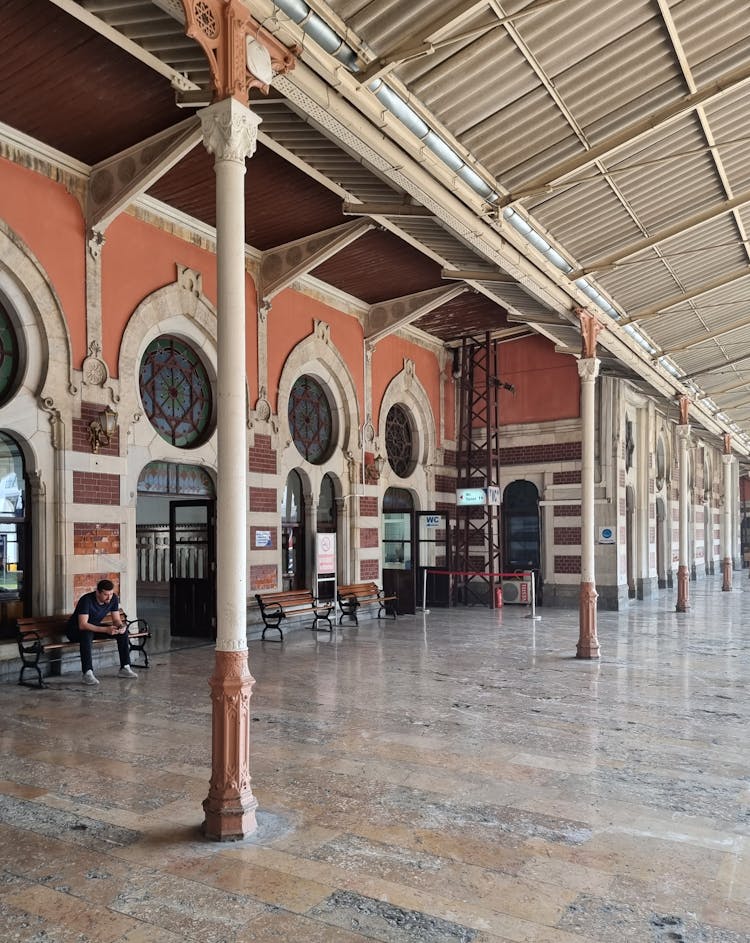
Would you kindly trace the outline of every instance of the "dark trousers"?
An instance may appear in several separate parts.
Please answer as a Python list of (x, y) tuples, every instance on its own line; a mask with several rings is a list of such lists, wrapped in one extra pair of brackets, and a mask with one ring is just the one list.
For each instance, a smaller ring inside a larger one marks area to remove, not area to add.
[[(76, 627), (69, 627), (67, 633), (69, 640), (74, 642), (78, 641), (80, 645), (80, 654), (83, 673), (93, 669), (93, 663), (92, 652), (94, 639), (107, 638), (112, 638), (109, 633), (101, 632), (81, 631)], [(114, 636), (117, 643), (121, 668), (130, 663), (130, 652), (128, 632)]]

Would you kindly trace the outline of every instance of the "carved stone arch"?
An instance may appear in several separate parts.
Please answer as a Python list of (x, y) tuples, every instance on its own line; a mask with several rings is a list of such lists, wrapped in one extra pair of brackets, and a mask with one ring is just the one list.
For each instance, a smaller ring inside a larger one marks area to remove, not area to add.
[(378, 425), (378, 439), (384, 449), (386, 418), (391, 407), (399, 403), (405, 405), (416, 418), (418, 440), (416, 457), (417, 467), (433, 465), (436, 459), (437, 449), (435, 419), (427, 392), (410, 366), (411, 361), (407, 361), (403, 370), (392, 379), (385, 391), (380, 405)]
[(62, 411), (66, 414), (73, 408), (69, 397), (76, 392), (73, 371), (71, 340), (60, 300), (40, 262), (23, 241), (4, 221), (0, 220), (0, 292), (10, 308), (23, 340), (25, 356), (19, 393), (23, 391), (50, 410)]
[[(335, 443), (328, 460), (319, 466), (320, 476), (335, 469), (338, 476), (344, 474), (339, 467), (342, 454), (354, 454), (358, 448), (359, 411), (358, 406), (359, 399), (356, 386), (346, 362), (329, 340), (322, 338), (320, 328), (316, 325), (315, 332), (304, 339), (289, 353), (283, 367), (279, 381), (276, 402), (280, 438), (283, 451), (290, 445), (300, 462), (304, 462), (291, 441), (287, 406), (293, 385), (302, 375), (310, 375), (320, 382), (330, 396), (330, 404), (337, 417), (334, 423)], [(295, 459), (290, 456), (291, 467)]]
[[(138, 385), (140, 363), (143, 353), (151, 342), (161, 335), (170, 334), (184, 341), (200, 354), (215, 389), (217, 356), (216, 339), (216, 311), (212, 304), (202, 293), (200, 274), (178, 265), (178, 279), (172, 284), (161, 288), (144, 298), (131, 315), (122, 337), (118, 367), (121, 384), (121, 395), (119, 407), (121, 429), (125, 435), (133, 424), (141, 418), (141, 403)], [(190, 452), (196, 461), (201, 449), (197, 449)], [(154, 436), (158, 438), (158, 433), (152, 429)], [(165, 449), (172, 448), (165, 442)], [(215, 432), (209, 440), (214, 440)]]
[(392, 406), (399, 404), (406, 407), (414, 418), (416, 438), (416, 466), (408, 479), (398, 478), (390, 472), (390, 466), (385, 463), (381, 481), (384, 487), (391, 485), (408, 489), (415, 495), (415, 507), (425, 508), (430, 506), (429, 497), (433, 490), (433, 471), (437, 458), (436, 423), (429, 398), (425, 389), (416, 375), (413, 362), (405, 359), (403, 370), (391, 380), (385, 391), (380, 405), (378, 417), (378, 440), (381, 452), (385, 457), (385, 432), (388, 413)]

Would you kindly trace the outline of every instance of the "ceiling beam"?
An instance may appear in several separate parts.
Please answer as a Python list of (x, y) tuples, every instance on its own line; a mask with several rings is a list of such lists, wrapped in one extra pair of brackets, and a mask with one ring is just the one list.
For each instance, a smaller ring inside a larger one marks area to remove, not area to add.
[(450, 286), (442, 286), (387, 301), (371, 306), (365, 317), (365, 340), (370, 347), (383, 338), (418, 319), (470, 289), (464, 282)]
[(441, 271), (441, 277), (447, 280), (479, 281), (512, 284), (518, 284), (517, 280), (512, 276), (496, 270), (472, 269), (447, 269), (443, 268)]
[(750, 275), (750, 266), (743, 266), (709, 281), (702, 283), (686, 292), (665, 298), (649, 306), (637, 310), (630, 316), (617, 322), (622, 326), (654, 317), (675, 306), (709, 293), (718, 288), (739, 280)]
[(623, 260), (676, 236), (683, 235), (706, 223), (714, 220), (736, 208), (750, 203), (750, 190), (746, 190), (738, 195), (715, 204), (651, 235), (625, 246), (617, 251), (604, 256), (568, 273), (568, 277), (572, 282), (591, 273), (606, 269)]
[(701, 104), (706, 104), (734, 91), (750, 82), (750, 67), (745, 65), (727, 73), (698, 91), (684, 96), (608, 137), (581, 153), (553, 166), (543, 173), (521, 182), (509, 193), (498, 201), (498, 207), (504, 207), (525, 197), (544, 193), (550, 185), (572, 173), (592, 165), (598, 160), (609, 158), (620, 149), (638, 143), (644, 138), (659, 131), (688, 114)]
[(299, 277), (311, 271), (376, 226), (369, 218), (351, 221), (274, 248), (263, 253), (261, 258), (258, 281), (258, 296), (261, 300), (260, 308), (267, 312), (272, 298)]
[(426, 207), (420, 204), (395, 202), (391, 203), (375, 202), (358, 203), (344, 202), (341, 210), (345, 216), (383, 216), (392, 218), (407, 217), (434, 217), (434, 213)]
[(157, 134), (124, 151), (98, 163), (92, 167), (87, 187), (86, 206), (87, 227), (101, 233), (126, 206), (145, 192), (201, 141), (202, 133), (200, 119), (194, 114), (180, 123)]

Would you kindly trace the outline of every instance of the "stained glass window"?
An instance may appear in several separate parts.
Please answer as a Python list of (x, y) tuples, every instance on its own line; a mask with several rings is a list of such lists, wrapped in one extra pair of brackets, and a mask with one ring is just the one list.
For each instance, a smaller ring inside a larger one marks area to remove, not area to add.
[(328, 458), (332, 440), (332, 413), (328, 398), (321, 384), (312, 377), (306, 375), (299, 378), (292, 387), (288, 405), (288, 417), (290, 429), (294, 443), (301, 455), (312, 464), (320, 464)]
[(415, 466), (414, 455), (414, 444), (411, 420), (405, 408), (396, 403), (389, 411), (386, 420), (385, 438), (387, 455), (390, 466), (399, 477), (406, 478), (413, 472)]
[(148, 346), (141, 362), (139, 381), (141, 397), (146, 414), (161, 437), (177, 447), (185, 448), (197, 446), (207, 437), (212, 414), (212, 392), (206, 369), (195, 351), (176, 338), (164, 334)]
[(4, 404), (15, 391), (20, 362), (18, 342), (16, 332), (8, 312), (0, 301), (0, 404)]

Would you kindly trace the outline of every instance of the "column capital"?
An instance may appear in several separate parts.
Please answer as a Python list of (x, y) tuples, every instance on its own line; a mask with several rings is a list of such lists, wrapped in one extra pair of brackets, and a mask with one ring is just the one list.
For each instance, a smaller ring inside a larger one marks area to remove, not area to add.
[(690, 438), (691, 428), (690, 424), (680, 424), (676, 426), (676, 434), (679, 440), (683, 440), (689, 447), (690, 443)]
[(734, 457), (732, 453), (722, 453), (721, 457), (724, 465), (727, 466), (731, 465)]
[(233, 161), (244, 165), (245, 158), (252, 156), (256, 150), (258, 127), (261, 121), (260, 117), (235, 99), (229, 98), (204, 108), (199, 112), (204, 144), (208, 151), (215, 156), (217, 163), (223, 161)]
[(598, 377), (600, 366), (600, 359), (593, 357), (581, 358), (577, 360), (577, 366), (580, 379), (584, 382), (592, 382)]

